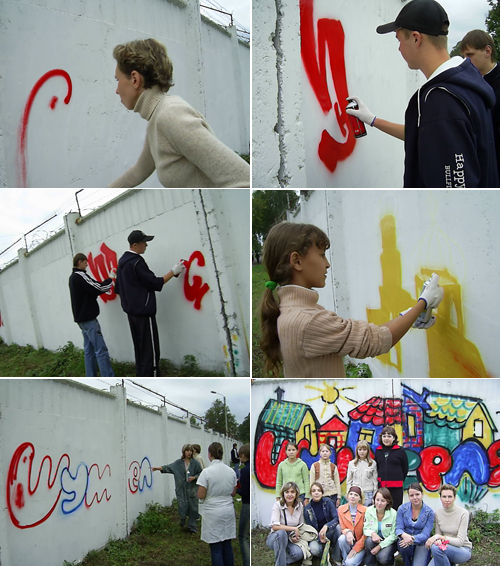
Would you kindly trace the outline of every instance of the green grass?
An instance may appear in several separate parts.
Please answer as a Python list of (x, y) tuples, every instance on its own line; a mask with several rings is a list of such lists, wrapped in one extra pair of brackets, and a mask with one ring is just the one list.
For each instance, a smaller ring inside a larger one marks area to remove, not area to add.
[[(493, 513), (489, 514), (479, 510), (472, 518), (469, 527), (469, 538), (473, 544), (473, 548), (471, 560), (467, 562), (467, 566), (498, 566), (500, 563), (499, 557), (500, 547), (500, 520), (499, 511), (497, 510)], [(252, 566), (271, 566), (274, 562), (273, 551), (266, 546), (266, 539), (269, 533), (269, 529), (260, 528), (252, 530), (251, 537)], [(403, 566), (403, 562), (400, 556), (395, 557), (395, 566)], [(313, 566), (319, 566), (319, 557), (313, 560)]]
[[(151, 505), (146, 512), (140, 515), (134, 524), (130, 536), (125, 539), (110, 541), (103, 549), (90, 551), (80, 564), (84, 566), (173, 566), (186, 565), (211, 566), (210, 548), (208, 544), (200, 540), (201, 521), (197, 534), (192, 536), (186, 528), (180, 527), (176, 503), (170, 507), (164, 507), (158, 504)], [(242, 566), (242, 562), (238, 540), (234, 539), (232, 543), (235, 562), (235, 566)], [(236, 512), (238, 521), (242, 502), (235, 501)], [(71, 563), (65, 561), (63, 566), (76, 566), (77, 562)]]
[[(55, 352), (50, 351), (43, 348), (38, 350), (30, 346), (6, 345), (0, 337), (0, 376), (5, 377), (85, 377), (84, 353), (71, 342), (60, 348)], [(177, 368), (167, 359), (160, 359), (160, 370), (163, 377), (181, 377), (185, 376), (202, 377), (215, 377), (224, 375), (214, 372), (206, 371), (199, 367), (196, 358), (187, 354), (181, 367)], [(136, 376), (134, 363), (126, 362), (120, 362), (112, 360), (113, 369), (116, 377), (132, 377)]]

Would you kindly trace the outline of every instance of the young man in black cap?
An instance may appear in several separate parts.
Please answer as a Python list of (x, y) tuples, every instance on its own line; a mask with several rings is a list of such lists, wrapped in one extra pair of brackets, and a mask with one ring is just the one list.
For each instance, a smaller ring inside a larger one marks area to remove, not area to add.
[(86, 269), (88, 265), (87, 257), (82, 253), (77, 253), (73, 259), (73, 270), (69, 280), (71, 302), (74, 320), (81, 328), (84, 339), (84, 353), (86, 377), (96, 377), (98, 365), (101, 377), (115, 377), (111, 364), (108, 350), (97, 317), (100, 311), (97, 301), (98, 296), (109, 291), (112, 287), (113, 280), (115, 276), (113, 269), (111, 273), (112, 277), (106, 279), (102, 282), (98, 282), (87, 274)]
[(162, 290), (164, 284), (174, 277), (178, 276), (185, 268), (183, 260), (178, 263), (163, 277), (158, 277), (150, 270), (142, 256), (148, 246), (147, 242), (153, 240), (154, 236), (149, 236), (138, 230), (133, 230), (128, 237), (130, 249), (119, 259), (115, 291), (120, 297), (123, 310), (127, 313), (134, 346), (136, 366), (136, 375), (144, 377), (160, 377), (159, 366), (160, 354), (158, 330), (156, 320), (156, 301), (155, 292)]
[(405, 162), (404, 187), (435, 187), (454, 188), (477, 187), (498, 187), (498, 179), (493, 130), (490, 111), (495, 101), (495, 95), (469, 60), (458, 57), (450, 58), (447, 48), (448, 16), (440, 4), (434, 0), (413, 0), (402, 8), (395, 21), (378, 27), (376, 32), (383, 34), (395, 31), (401, 53), (410, 69), (420, 69), (428, 80), (412, 97), (406, 111), (404, 125), (389, 122), (374, 115), (358, 97), (350, 97), (358, 103), (358, 110), (347, 109), (347, 113), (354, 115), (366, 123), (405, 142)]

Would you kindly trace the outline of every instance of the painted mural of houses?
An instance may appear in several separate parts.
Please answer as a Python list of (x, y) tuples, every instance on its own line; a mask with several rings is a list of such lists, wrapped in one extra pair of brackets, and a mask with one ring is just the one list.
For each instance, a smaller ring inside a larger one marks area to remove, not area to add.
[(435, 445), (443, 446), (452, 451), (461, 443), (469, 439), (475, 439), (487, 449), (494, 441), (494, 436), (497, 429), (483, 401), (478, 398), (429, 392), (425, 400), (429, 407), (424, 416), (424, 434), (426, 446)]
[(334, 417), (322, 425), (317, 431), (318, 445), (327, 444), (331, 446), (333, 450), (338, 451), (346, 445), (349, 426), (338, 417), (334, 415)]
[(305, 439), (309, 444), (309, 451), (317, 454), (318, 448), (317, 432), (319, 425), (314, 413), (308, 405), (286, 401), (279, 399), (276, 400), (270, 399), (266, 404), (258, 419), (256, 434), (256, 441), (266, 432), (271, 431), (275, 436), (275, 440), (271, 456), (271, 460), (273, 463), (277, 460), (281, 446), (284, 440), (299, 442)]
[(389, 425), (394, 427), (399, 437), (399, 443), (402, 443), (402, 403), (401, 399), (387, 399), (375, 396), (357, 406), (348, 413), (350, 420), (350, 426), (347, 444), (355, 453), (355, 448), (358, 441), (365, 440), (371, 445), (372, 450), (375, 450), (379, 444), (378, 438), (384, 426)]
[(418, 453), (424, 448), (424, 415), (431, 408), (425, 399), (429, 392), (425, 387), (420, 395), (406, 385), (402, 384), (403, 420), (403, 435), (402, 444), (406, 449), (410, 449)]

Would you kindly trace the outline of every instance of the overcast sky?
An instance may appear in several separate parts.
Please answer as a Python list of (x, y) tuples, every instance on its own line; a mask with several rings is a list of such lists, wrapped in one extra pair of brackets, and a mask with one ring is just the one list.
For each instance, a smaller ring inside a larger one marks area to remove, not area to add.
[[(222, 397), (211, 393), (211, 390), (226, 396), (226, 404), (240, 425), (250, 411), (250, 379), (187, 378), (177, 379), (136, 379), (124, 381), (128, 397), (135, 401), (139, 399), (148, 405), (162, 405), (161, 399), (146, 391), (134, 386), (133, 381), (142, 385), (165, 396), (167, 400), (199, 416), (204, 416), (205, 412), (211, 407), (216, 399), (223, 401)], [(115, 385), (120, 382), (116, 379), (74, 379), (98, 389), (109, 391), (110, 385)], [(171, 413), (178, 416), (186, 416), (183, 411), (167, 405), (167, 410)]]
[[(74, 191), (69, 189), (16, 189), (0, 189), (0, 201), (2, 205), (0, 209), (0, 253), (10, 246), (25, 234), (57, 212), (57, 217), (38, 229), (35, 233), (28, 236), (28, 246), (31, 247), (32, 242), (42, 240), (55, 231), (63, 227), (63, 215), (68, 212), (78, 210)], [(82, 214), (85, 215), (95, 208), (114, 198), (126, 189), (86, 189), (78, 194)], [(25, 245), (23, 239), (10, 250), (0, 256), (0, 267), (12, 259), (17, 257), (17, 250)]]

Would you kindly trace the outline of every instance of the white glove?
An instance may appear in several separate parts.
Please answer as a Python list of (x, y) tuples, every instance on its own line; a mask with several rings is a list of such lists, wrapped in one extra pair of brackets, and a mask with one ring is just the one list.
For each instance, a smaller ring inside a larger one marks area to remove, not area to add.
[(181, 259), (180, 261), (173, 266), (171, 270), (176, 278), (177, 276), (185, 270), (185, 267), (186, 269), (184, 262), (186, 261)]
[(439, 276), (433, 272), (430, 281), (418, 299), (424, 299), (426, 303), (426, 308), (437, 308), (443, 298), (444, 294), (443, 288), (439, 286)]
[(371, 126), (373, 123), (376, 117), (361, 100), (361, 99), (355, 96), (350, 96), (345, 100), (351, 101), (355, 101), (359, 109), (346, 108), (346, 113), (354, 116), (361, 120), (365, 123)]
[[(433, 315), (429, 320), (427, 323), (423, 322), (417, 319), (413, 324), (412, 326), (413, 328), (422, 329), (427, 329), (431, 327), (435, 324), (436, 320), (436, 319)], [(411, 310), (411, 306), (410, 308), (398, 314), (401, 316), (405, 315), (407, 312)]]
[(109, 271), (109, 277), (114, 280), (117, 276), (117, 269), (113, 267)]

